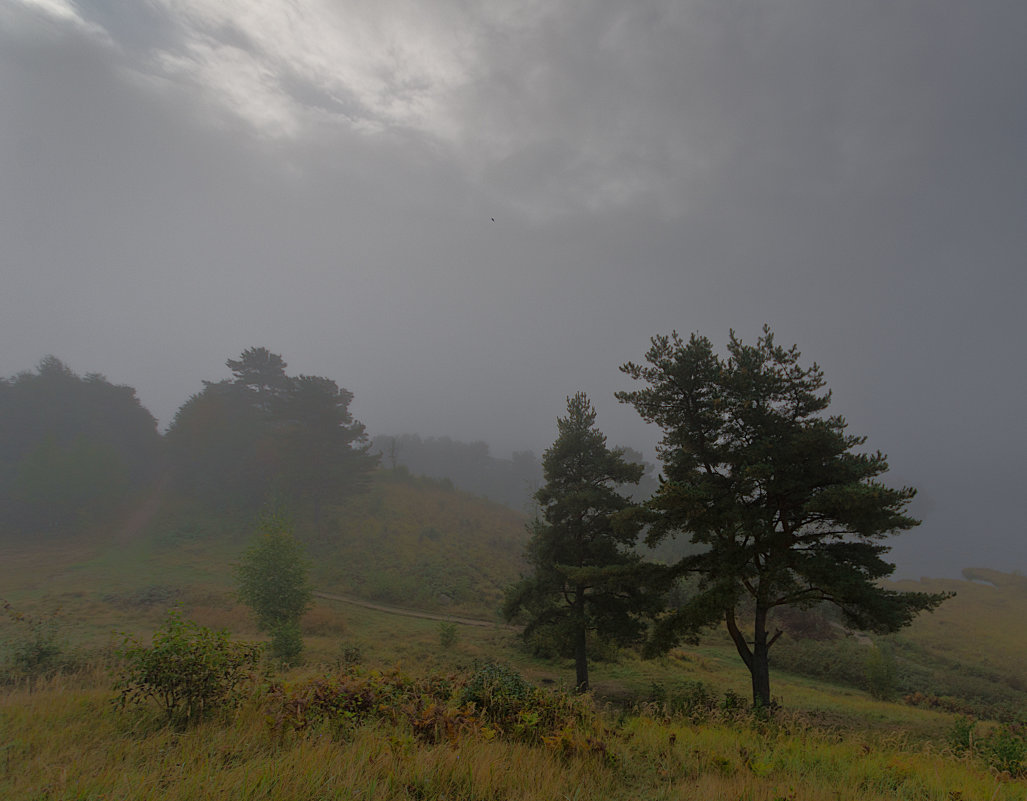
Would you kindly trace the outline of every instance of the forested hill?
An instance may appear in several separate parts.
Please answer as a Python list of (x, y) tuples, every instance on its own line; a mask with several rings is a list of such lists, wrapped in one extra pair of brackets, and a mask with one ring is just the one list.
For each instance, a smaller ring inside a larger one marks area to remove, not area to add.
[[(289, 374), (285, 360), (264, 348), (252, 348), (225, 362), (231, 377), (207, 382), (183, 403), (165, 435), (159, 435), (154, 417), (142, 406), (131, 387), (113, 385), (100, 374), (78, 375), (54, 356), (43, 359), (35, 370), (0, 380), (0, 535), (11, 553), (29, 553), (38, 546), (53, 555), (90, 552), (112, 568), (104, 570), (103, 585), (129, 593), (165, 593), (200, 582), (230, 587), (232, 557), (251, 536), (258, 518), (270, 510), (290, 520), (313, 559), (319, 589), (416, 608), (492, 616), (498, 608), (504, 587), (517, 579), (526, 538), (524, 514), (488, 499), (523, 475), (524, 492), (536, 463), (530, 453), (507, 460), (491, 460), (487, 447), (450, 444), (459, 457), (450, 461), (493, 478), (488, 492), (473, 486), (468, 494), (455, 490), (453, 481), (422, 478), (383, 462), (348, 407), (354, 395), (326, 377)], [(418, 437), (403, 438), (409, 456)], [(74, 590), (93, 592), (87, 582)]]
[(372, 449), (381, 454), (383, 465), (394, 469), (403, 468), (413, 474), (449, 481), (459, 489), (503, 504), (515, 510), (529, 512), (532, 508), (532, 497), (542, 483), (542, 471), (540, 459), (531, 450), (515, 451), (508, 460), (490, 455), (489, 445), (481, 441), (466, 443), (446, 437), (422, 437), (416, 434), (376, 435), (372, 440)]
[(268, 508), (320, 519), (321, 509), (363, 489), (378, 464), (362, 424), (348, 412), (353, 394), (328, 377), (287, 374), (285, 360), (264, 348), (251, 348), (226, 363), (232, 377), (206, 382), (181, 405), (164, 437), (158, 433), (155, 419), (140, 403), (132, 387), (112, 385), (100, 374), (80, 376), (53, 356), (44, 358), (35, 370), (0, 380), (0, 533), (11, 539), (68, 539), (116, 524), (133, 506), (159, 486), (178, 503), (191, 505), (198, 516), (232, 521), (245, 520)]
[[(162, 437), (152, 414), (142, 406), (132, 387), (115, 385), (98, 373), (78, 374), (54, 356), (44, 357), (35, 370), (0, 379), (0, 538), (65, 538), (116, 523), (158, 485), (206, 514), (239, 521), (270, 507), (318, 516), (322, 507), (339, 502), (366, 487), (371, 472), (379, 467), (450, 482), (452, 487), (532, 516), (535, 511), (534, 495), (543, 482), (540, 457), (528, 450), (516, 451), (508, 458), (493, 456), (488, 444), (406, 434), (368, 436), (363, 425), (348, 410), (354, 394), (326, 376), (291, 375), (282, 356), (257, 346), (225, 362), (230, 376), (200, 382), (200, 388), (185, 399)], [(649, 464), (641, 484), (623, 489), (639, 499), (655, 490), (655, 469)], [(624, 449), (630, 461), (644, 462), (641, 452)]]
[[(422, 437), (416, 434), (388, 435), (379, 434), (372, 438), (372, 450), (380, 454), (383, 465), (393, 468), (404, 468), (412, 474), (450, 481), (457, 489), (504, 504), (512, 509), (533, 515), (535, 511), (534, 495), (543, 483), (542, 465), (539, 457), (530, 450), (516, 451), (508, 459), (491, 455), (488, 443), (480, 441), (468, 443), (445, 437)], [(622, 488), (627, 495), (640, 499), (651, 495), (656, 489), (655, 467), (645, 462), (642, 452), (624, 447), (625, 457), (630, 461), (645, 464), (646, 471), (639, 484)]]

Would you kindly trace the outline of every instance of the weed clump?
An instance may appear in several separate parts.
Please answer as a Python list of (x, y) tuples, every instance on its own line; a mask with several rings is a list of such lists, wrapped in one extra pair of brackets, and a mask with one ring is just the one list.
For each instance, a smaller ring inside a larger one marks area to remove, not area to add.
[(508, 718), (522, 708), (528, 700), (533, 688), (521, 675), (506, 665), (496, 662), (486, 662), (478, 665), (460, 692), (460, 703), (466, 705), (472, 704), (483, 716), (500, 721)]
[(15, 626), (14, 634), (3, 645), (4, 657), (0, 661), (1, 675), (8, 683), (26, 679), (31, 682), (38, 679), (50, 677), (70, 666), (74, 659), (70, 656), (60, 635), (57, 613), (43, 616), (31, 615), (18, 611), (7, 601), (2, 601), (2, 608), (8, 618)]
[(449, 650), (458, 642), (458, 633), (456, 624), (449, 621), (444, 621), (439, 624), (438, 628), (440, 644), (444, 649)]
[(1024, 725), (1013, 723), (1002, 724), (983, 734), (978, 733), (976, 719), (969, 717), (959, 717), (953, 724), (948, 734), (949, 746), (955, 754), (982, 758), (991, 768), (1002, 773), (1020, 777), (1027, 776), (1027, 729)]
[(687, 681), (669, 689), (659, 682), (652, 683), (645, 701), (639, 707), (640, 712), (650, 717), (668, 720), (676, 718), (684, 719), (696, 724), (716, 720), (724, 720), (739, 717), (747, 717), (750, 713), (750, 706), (744, 697), (728, 689), (721, 697), (706, 684), (700, 681)]

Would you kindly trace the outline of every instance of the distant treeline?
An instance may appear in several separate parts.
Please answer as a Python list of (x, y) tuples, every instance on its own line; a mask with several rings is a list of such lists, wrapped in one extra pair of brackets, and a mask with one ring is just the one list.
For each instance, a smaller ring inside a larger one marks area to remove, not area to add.
[(363, 425), (348, 412), (353, 395), (326, 377), (287, 374), (285, 360), (264, 348), (252, 348), (226, 363), (233, 377), (214, 382), (207, 382), (182, 405), (165, 435), (159, 435), (155, 418), (140, 403), (133, 388), (111, 384), (100, 374), (77, 375), (56, 357), (48, 356), (33, 370), (0, 381), (0, 530), (20, 536), (68, 533), (108, 523), (145, 492), (172, 492), (203, 512), (249, 515), (269, 506), (306, 510), (319, 520), (322, 504), (339, 499), (361, 487), (377, 464)]
[(377, 435), (372, 441), (373, 450), (381, 455), (383, 466), (393, 469), (405, 469), (413, 474), (451, 481), (454, 486), (466, 492), (481, 496), (521, 511), (531, 512), (532, 497), (542, 484), (542, 469), (540, 460), (531, 450), (514, 452), (509, 460), (491, 456), (488, 444), (480, 441), (468, 443), (447, 438), (421, 437), (415, 434), (404, 434), (397, 436)]
[[(535, 494), (543, 483), (542, 461), (530, 450), (516, 451), (507, 459), (491, 456), (487, 443), (480, 441), (468, 443), (445, 437), (421, 437), (415, 434), (377, 435), (372, 440), (372, 449), (380, 455), (383, 466), (393, 469), (405, 469), (411, 473), (449, 481), (460, 490), (486, 498), (534, 516), (536, 509)], [(641, 482), (621, 489), (631, 497), (640, 500), (652, 494), (657, 486), (653, 466), (645, 462), (643, 455), (638, 450), (623, 448), (628, 460), (644, 465), (646, 471)]]
[[(245, 517), (270, 506), (307, 513), (319, 523), (323, 504), (337, 501), (366, 484), (370, 472), (378, 466), (451, 482), (455, 488), (534, 515), (534, 495), (542, 483), (542, 462), (532, 451), (515, 451), (509, 459), (491, 456), (488, 444), (407, 434), (370, 438), (348, 410), (354, 395), (325, 376), (289, 376), (283, 357), (259, 346), (225, 362), (232, 377), (207, 382), (179, 408), (165, 434), (159, 434), (155, 417), (141, 404), (133, 387), (112, 384), (100, 373), (77, 374), (53, 355), (43, 358), (35, 370), (0, 379), (0, 532), (22, 536), (68, 533), (110, 523), (148, 492), (172, 493), (202, 514)], [(649, 465), (641, 486), (627, 488), (640, 499), (654, 492), (656, 483)], [(642, 463), (642, 453), (628, 449), (627, 458)]]
[(77, 375), (57, 359), (49, 355), (40, 362), (35, 372), (28, 372), (0, 381), (0, 520), (5, 528), (27, 529), (36, 532), (63, 530), (69, 526), (96, 523), (112, 515), (130, 495), (154, 481), (163, 470), (164, 452), (154, 417), (139, 402), (132, 387), (111, 385), (101, 374)]

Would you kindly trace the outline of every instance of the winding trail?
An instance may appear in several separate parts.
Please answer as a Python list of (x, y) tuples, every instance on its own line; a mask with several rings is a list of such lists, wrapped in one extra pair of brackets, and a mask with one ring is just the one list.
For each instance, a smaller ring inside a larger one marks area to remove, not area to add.
[(317, 591), (313, 591), (313, 596), (320, 598), (340, 602), (376, 611), (408, 617), (449, 622), (461, 625), (517, 631), (518, 627), (480, 619), (453, 616), (410, 610), (397, 607), (370, 602), (344, 596)]
[(163, 475), (155, 485), (129, 512), (116, 529), (114, 535), (114, 542), (118, 544), (126, 544), (138, 538), (145, 528), (156, 516), (164, 502), (170, 483), (170, 473)]

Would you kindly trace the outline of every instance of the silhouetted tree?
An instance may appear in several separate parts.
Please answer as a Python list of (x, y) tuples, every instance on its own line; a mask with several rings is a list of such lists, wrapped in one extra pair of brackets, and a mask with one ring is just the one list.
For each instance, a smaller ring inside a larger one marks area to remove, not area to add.
[(205, 383), (203, 391), (193, 396), (180, 408), (166, 435), (179, 487), (211, 506), (228, 511), (252, 512), (275, 499), (311, 503), (319, 522), (323, 502), (360, 488), (378, 461), (370, 454), (363, 425), (352, 418), (348, 408), (353, 395), (328, 378), (313, 376), (288, 377), (284, 359), (264, 348), (250, 348), (237, 359), (226, 361), (235, 379)]
[(250, 402), (260, 410), (269, 413), (273, 410), (274, 402), (290, 392), (292, 381), (285, 373), (287, 365), (280, 355), (271, 352), (263, 347), (245, 349), (238, 360), (228, 359), (226, 364), (234, 375), (234, 384), (253, 394), (254, 398)]
[(656, 569), (643, 563), (632, 547), (638, 535), (637, 524), (616, 525), (614, 518), (630, 506), (630, 501), (617, 491), (618, 486), (638, 483), (644, 467), (624, 460), (622, 451), (607, 449), (605, 436), (595, 426), (596, 412), (584, 393), (568, 398), (567, 417), (558, 419), (559, 436), (543, 456), (544, 485), (536, 494), (543, 518), (534, 521), (527, 557), (532, 573), (509, 590), (503, 613), (510, 620), (522, 613), (527, 614), (526, 639), (542, 628), (557, 633), (571, 643), (576, 666), (576, 686), (579, 691), (589, 690), (587, 632), (624, 643), (639, 640), (645, 628), (644, 615), (655, 611), (661, 598), (655, 583)]
[(61, 529), (99, 522), (118, 509), (132, 491), (145, 487), (160, 471), (161, 443), (153, 416), (140, 404), (132, 387), (112, 385), (100, 374), (77, 375), (54, 356), (42, 358), (35, 372), (25, 372), (0, 383), (0, 515), (8, 525), (24, 529)]
[[(727, 360), (716, 356), (709, 340), (694, 334), (686, 344), (676, 333), (654, 338), (644, 366), (628, 362), (621, 370), (648, 385), (639, 391), (617, 393), (621, 401), (631, 403), (646, 421), (658, 424), (665, 432), (659, 449), (665, 480), (648, 504), (649, 542), (685, 532), (699, 551), (680, 559), (676, 571), (699, 578), (699, 591), (686, 604), (662, 621), (656, 642), (663, 645), (721, 619), (751, 674), (754, 704), (771, 703), (768, 653), (780, 633), (770, 634), (767, 623), (769, 611), (786, 604), (807, 607), (826, 601), (838, 606), (853, 627), (890, 633), (910, 623), (918, 612), (935, 608), (947, 595), (897, 592), (879, 585), (895, 568), (881, 557), (890, 549), (881, 540), (919, 524), (904, 511), (915, 492), (912, 488), (890, 489), (876, 479), (888, 470), (885, 455), (853, 452), (866, 438), (847, 434), (843, 417), (823, 415), (830, 401), (819, 366), (801, 367), (798, 349), (777, 346), (768, 327), (754, 345), (746, 345), (731, 332)], [(751, 617), (751, 634), (743, 633), (738, 618), (743, 613)]]
[(300, 376), (293, 380), (276, 416), (284, 454), (284, 474), (294, 496), (306, 496), (313, 504), (316, 523), (320, 526), (322, 503), (342, 488), (351, 490), (360, 488), (371, 470), (377, 466), (377, 456), (372, 455), (363, 424), (353, 419), (348, 407), (353, 397), (350, 391), (338, 387), (335, 381), (318, 376)]
[(215, 383), (206, 382), (203, 391), (192, 396), (179, 408), (165, 436), (176, 487), (181, 491), (212, 509), (227, 513), (255, 511), (272, 497), (281, 462), (272, 436), (269, 414), (251, 401), (253, 396), (228, 381)]

